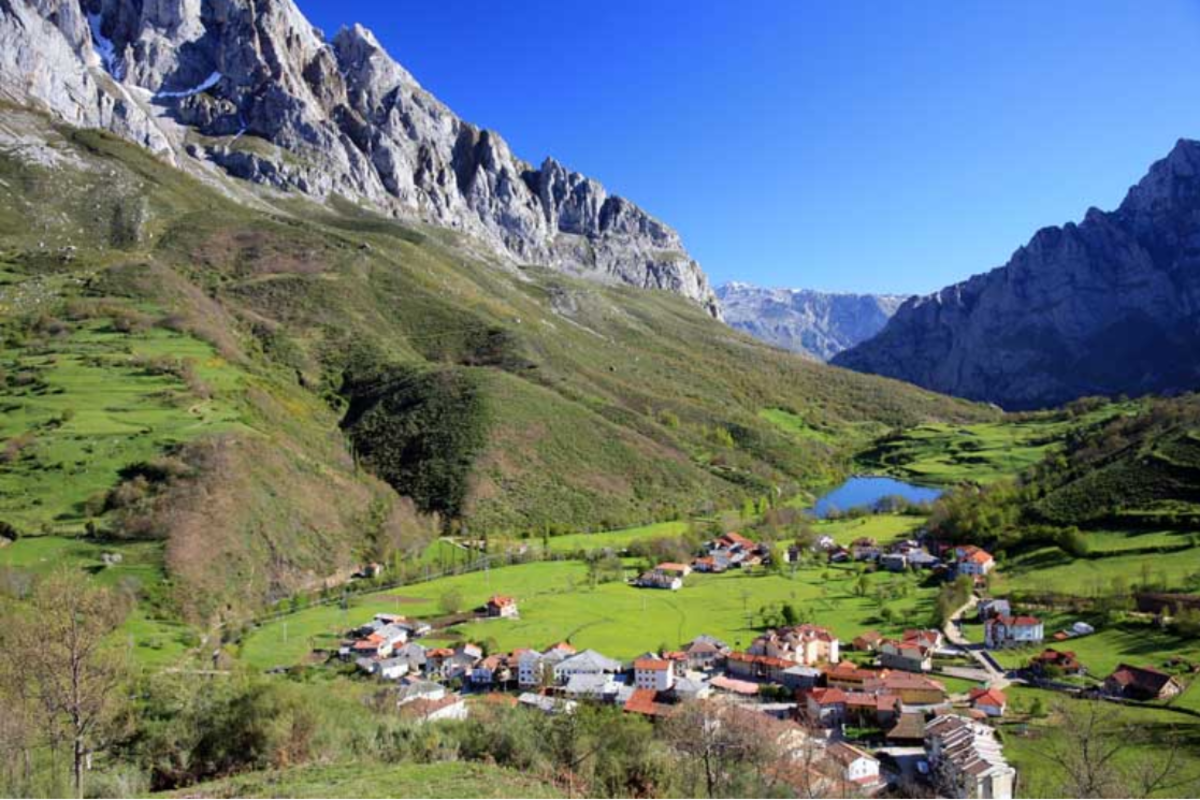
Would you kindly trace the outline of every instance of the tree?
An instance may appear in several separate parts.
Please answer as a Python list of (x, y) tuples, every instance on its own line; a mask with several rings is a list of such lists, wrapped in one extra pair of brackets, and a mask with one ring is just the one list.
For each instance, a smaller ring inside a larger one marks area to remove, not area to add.
[[(1061, 766), (1062, 774), (1059, 795), (1064, 797), (1115, 798), (1141, 798), (1159, 795), (1186, 796), (1197, 786), (1197, 778), (1182, 766), (1185, 756), (1178, 738), (1173, 731), (1147, 731), (1144, 727), (1124, 722), (1100, 701), (1075, 701), (1057, 705), (1061, 735), (1049, 739), (1044, 755)], [(1129, 749), (1141, 743), (1153, 745), (1139, 750), (1135, 758), (1129, 757)]]
[(790, 603), (784, 603), (781, 609), (781, 613), (782, 619), (785, 625), (790, 626), (796, 625), (799, 619), (799, 614), (795, 606)]
[(65, 740), (71, 747), (73, 787), (77, 796), (83, 796), (83, 772), (92, 752), (103, 749), (114, 731), (122, 697), (119, 689), (129, 676), (128, 663), (111, 644), (109, 635), (120, 625), (128, 611), (127, 599), (92, 583), (82, 572), (64, 567), (40, 580), (27, 603), (7, 603), (0, 615), (0, 657), (5, 663), (6, 675), (19, 682), (15, 693), (38, 710), (37, 716), (45, 742), (54, 750)]
[(784, 762), (778, 722), (762, 714), (742, 709), (733, 704), (718, 700), (700, 700), (678, 705), (661, 724), (662, 738), (683, 758), (680, 763), (686, 796), (729, 797), (747, 796), (760, 797), (772, 796), (774, 783), (780, 779), (780, 767)]

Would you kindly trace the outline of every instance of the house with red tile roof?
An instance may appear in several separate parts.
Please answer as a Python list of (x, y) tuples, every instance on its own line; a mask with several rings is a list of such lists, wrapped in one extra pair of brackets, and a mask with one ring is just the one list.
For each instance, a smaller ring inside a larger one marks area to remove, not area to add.
[(693, 560), (692, 565), (695, 571), (705, 573), (722, 573), (728, 570), (729, 566), (729, 560), (723, 556), (713, 555), (705, 555), (697, 558)]
[(854, 637), (851, 643), (854, 650), (862, 652), (872, 652), (876, 650), (884, 638), (878, 631), (871, 630)]
[(991, 554), (973, 545), (956, 546), (954, 550), (956, 561), (956, 567), (958, 574), (977, 576), (985, 576), (995, 567), (995, 561)]
[(1030, 660), (1029, 670), (1040, 677), (1055, 677), (1059, 675), (1085, 675), (1086, 669), (1077, 659), (1076, 653), (1072, 651), (1059, 651), (1052, 648), (1047, 648)]
[(939, 681), (923, 675), (907, 672), (885, 670), (863, 683), (863, 691), (883, 692), (899, 696), (905, 705), (935, 705), (946, 702), (946, 686)]
[(970, 690), (968, 697), (972, 708), (982, 712), (989, 717), (1000, 717), (1004, 715), (1007, 701), (1004, 693), (997, 689), (981, 687)]
[(846, 724), (875, 725), (891, 726), (899, 716), (901, 705), (900, 698), (896, 695), (880, 691), (850, 691), (828, 687), (809, 690), (803, 695), (803, 712), (810, 723), (819, 727), (832, 728)]
[(1145, 701), (1172, 697), (1183, 691), (1183, 685), (1170, 674), (1148, 666), (1139, 667), (1121, 663), (1115, 671), (1106, 678), (1103, 685), (1104, 692), (1111, 696)]
[(808, 623), (799, 625), (770, 630), (756, 638), (747, 649), (747, 653), (754, 655), (764, 655), (783, 659), (807, 666), (814, 666), (824, 663), (836, 664), (840, 659), (839, 640), (829, 629)]
[(500, 595), (494, 595), (486, 602), (486, 612), (488, 617), (498, 618), (507, 617), (514, 617), (518, 616), (518, 607), (516, 599), (510, 596)]
[(659, 693), (653, 689), (637, 688), (632, 693), (624, 705), (623, 710), (627, 713), (637, 714), (653, 718), (663, 716), (669, 713), (671, 709), (670, 705), (660, 700)]
[(460, 720), (468, 718), (469, 710), (462, 695), (454, 694), (437, 699), (419, 699), (406, 703), (398, 708), (398, 714), (405, 719), (418, 724), (447, 720)]
[(745, 697), (755, 697), (759, 692), (760, 686), (756, 683), (723, 676), (717, 676), (710, 681), (710, 685), (716, 690), (738, 696)]
[(796, 662), (781, 658), (736, 651), (728, 654), (726, 658), (726, 671), (735, 678), (776, 682), (783, 682), (784, 674), (789, 668), (796, 666)]
[(824, 669), (826, 682), (829, 686), (846, 689), (852, 689), (861, 688), (866, 681), (878, 678), (880, 674), (877, 670), (861, 668), (849, 661), (843, 661), (836, 665), (827, 665)]

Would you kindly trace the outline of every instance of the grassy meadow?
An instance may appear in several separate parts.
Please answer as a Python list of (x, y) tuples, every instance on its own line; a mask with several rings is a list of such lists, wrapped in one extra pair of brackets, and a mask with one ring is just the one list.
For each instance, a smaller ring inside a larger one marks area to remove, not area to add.
[(665, 645), (674, 647), (704, 632), (745, 647), (762, 628), (760, 609), (786, 602), (845, 639), (872, 628), (894, 633), (932, 614), (932, 590), (921, 588), (910, 575), (873, 574), (872, 592), (884, 584), (907, 594), (889, 601), (901, 623), (889, 628), (878, 619), (879, 606), (874, 597), (854, 594), (855, 572), (838, 568), (798, 570), (794, 575), (735, 570), (721, 575), (690, 575), (679, 592), (635, 588), (619, 581), (589, 586), (586, 567), (577, 561), (555, 561), (504, 567), (390, 590), (354, 599), (346, 612), (336, 607), (313, 607), (248, 632), (240, 648), (241, 657), (252, 667), (263, 668), (301, 663), (313, 647), (329, 647), (338, 641), (348, 628), (384, 610), (423, 618), (442, 614), (441, 599), (449, 593), (460, 595), (464, 609), (479, 606), (494, 592), (517, 596), (521, 613), (519, 619), (483, 620), (448, 629), (451, 636), (472, 641), (492, 641), (501, 651), (521, 647), (544, 647), (565, 639), (578, 648), (594, 648), (614, 658), (626, 659)]

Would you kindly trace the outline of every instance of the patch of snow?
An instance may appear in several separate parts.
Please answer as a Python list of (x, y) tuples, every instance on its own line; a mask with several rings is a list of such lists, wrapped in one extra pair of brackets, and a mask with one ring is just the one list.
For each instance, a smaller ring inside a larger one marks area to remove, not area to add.
[(154, 95), (154, 99), (180, 98), (184, 98), (204, 92), (216, 85), (223, 76), (219, 71), (214, 71), (202, 82), (196, 86), (189, 89), (177, 91), (163, 91), (161, 90)]
[(88, 13), (86, 15), (91, 33), (94, 50), (99, 57), (106, 71), (119, 82), (122, 78), (122, 70), (117, 55), (115, 46), (111, 39), (104, 36), (102, 32), (102, 16), (98, 13)]

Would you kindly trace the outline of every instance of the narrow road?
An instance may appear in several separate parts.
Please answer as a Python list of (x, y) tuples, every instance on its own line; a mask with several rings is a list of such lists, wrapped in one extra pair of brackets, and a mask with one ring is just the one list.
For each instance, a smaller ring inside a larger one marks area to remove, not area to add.
[(960, 627), (963, 616), (977, 607), (978, 599), (973, 593), (966, 603), (952, 614), (944, 626), (944, 633), (948, 641), (973, 658), (988, 675), (987, 687), (1001, 690), (1010, 684), (1005, 672), (982, 644), (972, 644), (967, 640)]

